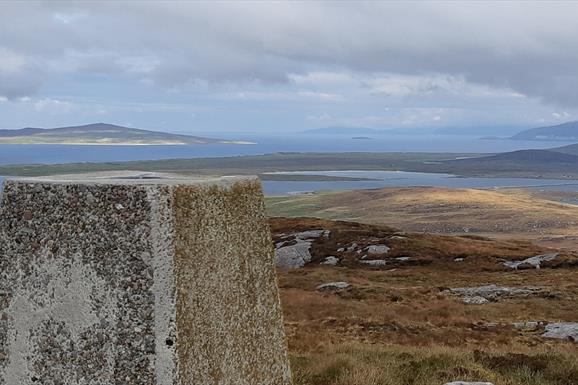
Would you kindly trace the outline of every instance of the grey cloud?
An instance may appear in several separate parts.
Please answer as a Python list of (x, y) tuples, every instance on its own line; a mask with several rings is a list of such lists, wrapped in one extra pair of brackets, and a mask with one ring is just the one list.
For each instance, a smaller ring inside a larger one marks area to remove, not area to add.
[[(29, 63), (47, 63), (46, 76), (58, 71), (92, 72), (145, 78), (162, 86), (172, 87), (197, 82), (237, 83), (242, 82), (283, 83), (299, 75), (322, 70), (367, 73), (395, 73), (405, 75), (445, 74), (497, 88), (510, 88), (520, 93), (552, 103), (578, 107), (578, 40), (578, 3), (528, 3), (386, 2), (318, 2), (218, 2), (70, 2), (18, 3), (2, 3), (0, 18), (0, 46), (24, 56)], [(37, 78), (34, 85), (17, 87), (18, 80), (0, 81), (0, 95), (10, 92), (15, 95), (33, 91), (41, 82)]]
[(33, 94), (37, 91), (41, 84), (41, 81), (38, 79), (33, 79), (28, 76), (16, 77), (13, 75), (8, 75), (0, 74), (0, 97), (9, 99), (10, 100), (15, 99), (29, 95)]
[(42, 82), (42, 69), (38, 68), (32, 63), (27, 60), (26, 57), (19, 55), (0, 46), (0, 97), (8, 99), (14, 99), (28, 95), (36, 91), (40, 86)]

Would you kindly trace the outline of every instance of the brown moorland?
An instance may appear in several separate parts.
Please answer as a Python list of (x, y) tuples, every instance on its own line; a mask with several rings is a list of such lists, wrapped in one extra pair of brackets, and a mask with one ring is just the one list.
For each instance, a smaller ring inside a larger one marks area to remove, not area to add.
[[(543, 338), (544, 323), (577, 321), (578, 281), (578, 254), (570, 250), (555, 250), (534, 244), (527, 240), (493, 239), (470, 235), (456, 236), (411, 233), (384, 226), (306, 218), (271, 218), (270, 223), (275, 242), (285, 240), (296, 232), (315, 229), (331, 230), (329, 236), (317, 238), (311, 245), (311, 262), (299, 269), (279, 270), (278, 276), (296, 385), (435, 385), (457, 380), (490, 381), (497, 385), (578, 385), (578, 343)], [(460, 297), (445, 292), (448, 288), (481, 286), (490, 284), (515, 288), (534, 287), (541, 289), (535, 295), (499, 298), (480, 305), (464, 303)], [(521, 260), (534, 255), (555, 252), (560, 254), (555, 260), (543, 264), (541, 269), (514, 270), (504, 266), (503, 260)], [(367, 245), (386, 244), (391, 248), (387, 255), (365, 257), (369, 259), (382, 258), (388, 263), (379, 267), (369, 267), (360, 262)], [(350, 287), (336, 290), (317, 290), (319, 284), (346, 281)], [(320, 265), (330, 255), (340, 260), (336, 266)], [(513, 323), (542, 322), (538, 326), (517, 328)]]
[[(455, 189), (428, 187), (414, 187), (410, 188), (389, 188), (335, 192), (324, 192), (312, 194), (268, 198), (267, 203), (270, 216), (294, 217), (307, 216), (393, 226), (406, 231), (448, 234), (472, 234), (503, 238), (530, 239), (543, 245), (560, 248), (565, 247), (576, 249), (578, 242), (578, 206), (561, 202), (558, 196), (548, 200), (546, 193), (537, 193), (530, 190), (516, 189), (485, 190), (475, 189)], [(564, 199), (571, 199), (566, 193)], [(574, 198), (578, 200), (578, 193)]]

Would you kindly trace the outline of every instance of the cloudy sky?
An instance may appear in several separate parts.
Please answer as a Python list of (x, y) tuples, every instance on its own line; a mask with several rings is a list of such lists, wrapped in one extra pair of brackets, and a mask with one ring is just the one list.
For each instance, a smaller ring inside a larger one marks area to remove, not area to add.
[(382, 2), (146, 2), (142, 1), (64, 2), (1, 1), (0, 6), (0, 128), (49, 127), (100, 121), (175, 132), (203, 133), (233, 131), (286, 132), (324, 126), (358, 126), (415, 130), (425, 127), (529, 127), (578, 119), (578, 2), (486, 2)]

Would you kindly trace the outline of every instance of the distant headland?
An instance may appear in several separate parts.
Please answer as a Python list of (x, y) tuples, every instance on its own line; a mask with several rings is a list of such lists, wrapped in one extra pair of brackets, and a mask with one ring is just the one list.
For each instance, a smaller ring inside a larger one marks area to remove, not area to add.
[(127, 127), (104, 123), (94, 123), (85, 125), (54, 128), (47, 129), (43, 128), (0, 129), (0, 144), (53, 144), (76, 145), (180, 145), (203, 144), (255, 144), (247, 141), (226, 140), (179, 134), (168, 133)]

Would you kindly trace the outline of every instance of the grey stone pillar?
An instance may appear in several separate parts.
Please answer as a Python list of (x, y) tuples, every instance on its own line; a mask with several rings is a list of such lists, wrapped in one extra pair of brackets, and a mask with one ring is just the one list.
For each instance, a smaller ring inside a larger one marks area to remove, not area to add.
[(10, 180), (5, 182), (0, 209), (0, 385), (134, 385), (288, 385), (291, 381), (274, 267), (273, 251), (259, 182), (254, 178), (187, 179), (165, 174), (121, 173)]

